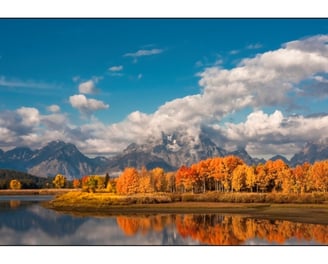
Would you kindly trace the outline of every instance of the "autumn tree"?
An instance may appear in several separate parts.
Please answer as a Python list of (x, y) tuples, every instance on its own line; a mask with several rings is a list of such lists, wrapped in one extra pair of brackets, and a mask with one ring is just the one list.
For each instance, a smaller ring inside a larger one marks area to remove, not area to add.
[[(290, 173), (288, 166), (283, 160), (279, 159), (278, 160), (272, 161), (273, 160), (269, 160), (265, 163), (266, 171), (266, 175), (268, 183), (268, 187), (269, 191), (273, 189), (277, 191), (283, 190), (282, 189), (282, 184), (284, 180), (285, 182), (285, 188), (287, 188), (288, 179), (288, 176)], [(291, 184), (288, 184), (289, 188)]]
[(222, 167), (222, 180), (224, 187), (225, 191), (229, 191), (232, 190), (231, 184), (232, 178), (232, 173), (237, 166), (240, 165), (244, 164), (244, 163), (239, 157), (231, 155), (230, 155), (223, 158)]
[(157, 192), (161, 192), (162, 191), (165, 189), (165, 173), (163, 169), (159, 167), (156, 167), (150, 171), (150, 175), (153, 189)]
[(176, 183), (177, 189), (183, 190), (182, 191), (182, 192), (191, 190), (192, 191), (193, 191), (195, 180), (195, 176), (194, 178), (195, 173), (193, 169), (184, 165), (178, 169), (178, 170), (176, 174)]
[(10, 181), (10, 189), (16, 190), (21, 189), (21, 182), (18, 180), (14, 179)]
[(89, 176), (87, 184), (88, 188), (88, 191), (92, 193), (94, 193), (96, 191), (97, 185), (97, 181), (96, 176), (90, 175), (92, 176)]
[(174, 192), (175, 190), (175, 184), (176, 186), (175, 181), (176, 173), (174, 172), (167, 172), (165, 175), (167, 185), (166, 186), (166, 190), (164, 191), (170, 192)]
[(247, 166), (246, 173), (246, 177), (245, 181), (246, 187), (247, 188), (251, 191), (249, 192), (253, 192), (253, 189), (256, 183), (255, 168), (254, 166)]
[(94, 175), (94, 176), (96, 183), (96, 188), (99, 189), (104, 189), (105, 187), (105, 177), (98, 175)]
[(255, 169), (255, 175), (256, 189), (257, 193), (260, 189), (262, 192), (265, 191), (267, 188), (268, 183), (267, 181), (267, 177), (266, 168), (264, 164), (258, 164)]
[(138, 192), (139, 184), (139, 176), (138, 172), (135, 168), (131, 167), (126, 167), (128, 168), (125, 168), (121, 175), (119, 177), (117, 181), (116, 188), (117, 192), (121, 194), (133, 194)]
[(221, 184), (222, 178), (223, 180), (224, 173), (223, 168), (223, 162), (221, 157), (217, 157), (212, 159), (211, 158), (210, 168), (211, 166), (210, 172), (211, 170), (211, 174), (214, 179), (215, 183), (215, 187), (216, 191), (218, 191)]
[(61, 174), (57, 174), (54, 179), (53, 182), (53, 183), (56, 189), (57, 188), (63, 188), (65, 186), (66, 182), (66, 178), (65, 176)]
[(207, 159), (205, 160), (201, 160), (197, 165), (196, 163), (195, 170), (196, 171), (198, 178), (197, 176), (198, 180), (202, 183), (203, 188), (203, 192), (206, 192), (206, 184), (211, 174), (211, 159)]
[(73, 182), (73, 188), (80, 188), (81, 186), (81, 181), (78, 179), (74, 179)]
[(247, 168), (248, 166), (244, 164), (240, 165), (239, 165), (233, 170), (232, 175), (232, 182), (231, 180), (232, 189), (238, 192), (245, 188), (246, 184), (246, 178)]
[(314, 190), (318, 191), (327, 192), (328, 188), (328, 161), (326, 160), (322, 161), (318, 161), (313, 164), (309, 170), (309, 174), (313, 188)]
[(114, 179), (110, 179), (107, 184), (106, 189), (106, 191), (112, 193), (116, 193), (116, 184), (117, 180), (115, 177)]
[(293, 188), (295, 193), (303, 193), (307, 191), (309, 189), (310, 185), (309, 180), (309, 176), (308, 172), (311, 166), (312, 165), (308, 162), (305, 162), (304, 164), (298, 165), (294, 168), (291, 171), (291, 177), (292, 177), (294, 182), (294, 186)]
[(139, 179), (138, 192), (141, 193), (150, 193), (154, 192), (153, 183), (152, 185), (151, 179), (152, 181), (150, 173), (146, 168), (147, 167), (143, 166), (140, 171), (139, 174)]

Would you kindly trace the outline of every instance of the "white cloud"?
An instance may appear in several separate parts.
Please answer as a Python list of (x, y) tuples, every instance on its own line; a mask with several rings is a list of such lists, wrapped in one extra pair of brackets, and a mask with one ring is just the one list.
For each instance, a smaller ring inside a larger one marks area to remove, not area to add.
[(51, 84), (39, 81), (31, 80), (10, 79), (8, 79), (4, 76), (0, 76), (0, 86), (7, 87), (29, 88), (42, 89), (54, 89), (59, 88), (59, 86), (54, 84)]
[[(64, 116), (55, 114), (41, 117), (38, 111), (30, 109), (22, 109), (14, 113), (10, 112), (0, 113), (0, 135), (9, 142), (13, 131), (19, 131), (18, 135), (27, 135), (31, 141), (36, 133), (40, 136), (39, 140), (64, 135), (66, 140), (76, 144), (83, 152), (104, 154), (120, 151), (130, 143), (135, 142), (140, 142), (150, 136), (155, 137), (160, 136), (162, 132), (184, 131), (189, 137), (196, 137), (203, 128), (212, 128), (212, 134), (233, 146), (243, 145), (252, 154), (259, 156), (279, 153), (286, 154), (294, 153), (304, 142), (325, 137), (328, 132), (328, 117), (324, 115), (308, 117), (300, 116), (286, 116), (283, 110), (296, 104), (299, 97), (297, 93), (303, 81), (310, 79), (324, 83), (328, 69), (328, 36), (316, 36), (310, 38), (294, 41), (284, 44), (281, 48), (263, 53), (251, 58), (244, 59), (237, 67), (225, 70), (222, 66), (205, 68), (199, 75), (201, 91), (197, 94), (187, 96), (170, 101), (161, 106), (153, 114), (147, 114), (137, 111), (132, 113), (124, 120), (118, 123), (107, 125), (95, 119), (91, 119), (91, 123), (76, 127), (69, 125), (63, 125)], [(90, 114), (97, 110), (108, 109), (108, 105), (101, 101), (93, 99), (88, 99), (83, 93), (69, 97), (70, 104), (84, 114)], [(224, 118), (233, 113), (242, 112), (245, 108), (254, 110), (245, 120), (236, 124), (224, 122)], [(147, 52), (137, 52), (128, 55), (132, 57), (146, 56)], [(49, 135), (41, 130), (41, 125), (51, 127)], [(270, 114), (260, 110), (269, 107), (277, 110)], [(21, 123), (16, 123), (17, 115), (21, 118)], [(86, 89), (89, 93), (93, 88)]]
[(40, 121), (40, 117), (38, 109), (29, 107), (22, 107), (18, 109), (17, 112), (20, 116), (22, 119), (22, 124), (28, 127), (34, 126), (38, 125)]
[(109, 105), (99, 100), (93, 99), (89, 99), (85, 97), (87, 96), (80, 94), (76, 95), (74, 95), (69, 97), (70, 105), (71, 103), (72, 107), (77, 108), (81, 113), (88, 114), (92, 113), (96, 111), (105, 109), (109, 108)]
[[(300, 43), (286, 44), (280, 49), (260, 54), (253, 58), (245, 59), (235, 68), (229, 70), (218, 67), (206, 68), (200, 75), (201, 93), (180, 98), (168, 102), (161, 106), (152, 114), (147, 114), (137, 111), (132, 113), (123, 121), (98, 130), (97, 137), (98, 141), (92, 140), (93, 144), (102, 144), (101, 139), (108, 139), (107, 143), (112, 145), (112, 150), (129, 143), (141, 141), (150, 136), (160, 136), (162, 132), (183, 131), (191, 137), (197, 137), (202, 127), (210, 126), (219, 122), (227, 115), (248, 107), (259, 110), (263, 107), (272, 106), (277, 108), (291, 104), (293, 99), (289, 97), (288, 93), (296, 89), (299, 83), (308, 78), (315, 75), (319, 72), (328, 72), (328, 58), (326, 51), (325, 39), (319, 36), (311, 40), (312, 46)], [(236, 146), (242, 144), (246, 145), (247, 149), (253, 149), (253, 153), (260, 154), (261, 148), (263, 152), (273, 151), (273, 145), (280, 146), (283, 151), (294, 150), (307, 140), (320, 137), (319, 132), (326, 124), (326, 119), (303, 119), (307, 124), (308, 130), (302, 129), (302, 118), (297, 123), (295, 118), (285, 118), (280, 110), (270, 115), (256, 111), (248, 117), (246, 124), (233, 125), (229, 123), (224, 130), (221, 126), (217, 130), (218, 136), (228, 139)], [(312, 126), (321, 127), (314, 133), (310, 133)]]
[(55, 104), (49, 106), (48, 105), (47, 110), (53, 113), (60, 112), (60, 106), (59, 106)]
[(88, 80), (88, 81), (80, 83), (78, 88), (80, 93), (85, 94), (92, 94), (96, 92), (96, 82), (93, 80)]
[(288, 92), (292, 91), (301, 81), (319, 72), (328, 72), (328, 48), (325, 42), (328, 36), (325, 38), (321, 37), (313, 38), (311, 42), (313, 45), (306, 45), (306, 50), (300, 42), (288, 44), (284, 48), (260, 54), (253, 58), (243, 60), (238, 67), (228, 70), (215, 67), (205, 69), (200, 75), (202, 79), (198, 82), (204, 89), (204, 97), (216, 102), (216, 109), (223, 114), (249, 106), (251, 107), (274, 106), (285, 105), (292, 99), (288, 97)]
[(137, 57), (148, 56), (162, 53), (164, 51), (161, 49), (152, 49), (148, 50), (142, 49), (143, 50), (139, 50), (133, 53), (127, 53), (122, 56), (127, 57), (131, 57), (135, 58)]
[(256, 155), (266, 154), (269, 155), (281, 154), (290, 155), (294, 154), (297, 148), (298, 148), (308, 141), (318, 141), (327, 138), (328, 132), (328, 115), (317, 116), (313, 117), (293, 116), (284, 117), (281, 111), (277, 110), (271, 114), (267, 114), (260, 110), (249, 114), (245, 122), (237, 123), (239, 124), (226, 123), (224, 127), (218, 127), (217, 132), (223, 135), (230, 144), (240, 145), (246, 142), (251, 154)]
[(113, 66), (108, 69), (109, 71), (114, 72), (122, 71), (123, 70), (123, 66), (121, 65), (117, 66)]
[(2, 127), (0, 123), (0, 142), (5, 145), (7, 145), (13, 143), (14, 143), (15, 139), (15, 132), (5, 127)]
[(138, 74), (137, 79), (140, 79), (144, 76), (141, 74), (142, 73)]

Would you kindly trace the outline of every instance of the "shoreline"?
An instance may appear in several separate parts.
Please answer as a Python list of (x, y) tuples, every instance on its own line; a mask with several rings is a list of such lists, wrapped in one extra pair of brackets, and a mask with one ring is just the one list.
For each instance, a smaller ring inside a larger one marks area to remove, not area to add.
[(75, 190), (73, 189), (22, 189), (18, 190), (4, 189), (5, 190), (0, 190), (0, 196), (3, 196), (8, 195), (6, 196), (15, 195), (58, 195), (73, 191)]
[(63, 213), (78, 216), (97, 216), (101, 217), (112, 216), (129, 216), (161, 214), (213, 214), (236, 215), (253, 218), (275, 220), (284, 220), (288, 221), (312, 224), (321, 224), (328, 225), (328, 205), (300, 204), (277, 204), (259, 203), (255, 204), (249, 203), (236, 203), (204, 202), (179, 202), (156, 204), (142, 204), (120, 205), (112, 205), (99, 207), (71, 205), (72, 206), (55, 206), (48, 202), (43, 202), (44, 207)]
[[(55, 195), (54, 199), (49, 201), (45, 201), (41, 203), (43, 207), (67, 214), (71, 214), (81, 216), (100, 216), (100, 217), (125, 215), (126, 216), (161, 214), (219, 214), (238, 215), (253, 218), (277, 220), (285, 220), (304, 223), (328, 225), (328, 206), (327, 202), (318, 204), (312, 203), (281, 203), (259, 202), (244, 202), (200, 201), (167, 201), (165, 195), (160, 196), (148, 195), (157, 201), (155, 202), (141, 202), (140, 197), (117, 196), (109, 195), (104, 193), (88, 194), (75, 189), (25, 189), (23, 190), (0, 190), (0, 197), (6, 195)], [(135, 198), (133, 202), (130, 201)]]

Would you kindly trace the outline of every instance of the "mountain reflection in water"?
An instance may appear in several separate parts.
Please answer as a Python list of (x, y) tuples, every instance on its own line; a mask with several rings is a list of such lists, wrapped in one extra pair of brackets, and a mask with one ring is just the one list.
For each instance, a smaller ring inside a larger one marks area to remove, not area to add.
[(298, 223), (281, 220), (271, 220), (255, 219), (247, 217), (216, 214), (167, 214), (101, 217), (87, 216), (79, 217), (68, 214), (63, 214), (44, 208), (37, 202), (29, 202), (16, 200), (0, 202), (0, 245), (7, 245), (257, 245), (261, 244), (294, 245), (328, 245), (328, 225)]

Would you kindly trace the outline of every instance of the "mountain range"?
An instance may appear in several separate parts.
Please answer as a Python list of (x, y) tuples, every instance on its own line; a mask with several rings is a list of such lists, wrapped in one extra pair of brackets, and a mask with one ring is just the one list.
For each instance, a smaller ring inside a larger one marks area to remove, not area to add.
[[(148, 169), (160, 167), (167, 171), (175, 170), (182, 165), (190, 165), (206, 158), (217, 156), (236, 155), (245, 161), (248, 165), (264, 163), (265, 159), (252, 158), (245, 150), (241, 148), (231, 152), (219, 147), (208, 137), (202, 134), (196, 139), (178, 133), (168, 134), (162, 133), (161, 139), (150, 138), (142, 144), (132, 143), (120, 153), (110, 158), (100, 157), (90, 158), (81, 153), (75, 145), (61, 141), (52, 141), (40, 149), (32, 150), (27, 147), (18, 147), (6, 152), (0, 149), (0, 168), (22, 171), (41, 177), (54, 177), (58, 172), (66, 175), (68, 179), (80, 178), (84, 175), (93, 174), (104, 174), (108, 172), (111, 176), (116, 176), (126, 167), (132, 166), (138, 168), (144, 166)], [(317, 160), (328, 159), (328, 145), (324, 146), (313, 143), (308, 143), (302, 150), (294, 155), (290, 161), (280, 155), (271, 158), (272, 160), (281, 159), (291, 166), (303, 163), (306, 161), (312, 163)]]

